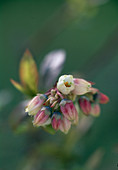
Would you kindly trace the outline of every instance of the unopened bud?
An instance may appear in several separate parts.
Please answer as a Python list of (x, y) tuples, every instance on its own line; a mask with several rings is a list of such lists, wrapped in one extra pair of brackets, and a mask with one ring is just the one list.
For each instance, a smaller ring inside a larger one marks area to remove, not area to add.
[[(66, 118), (71, 121), (73, 122), (71, 123), (77, 124), (78, 122), (78, 114), (76, 109), (72, 101), (68, 100), (70, 101), (67, 100), (65, 106), (63, 103), (60, 107), (61, 111)], [(62, 102), (66, 102), (64, 101), (62, 100)]]
[(100, 108), (99, 104), (92, 104), (91, 111), (91, 115), (96, 116), (96, 117), (100, 115)]
[(37, 113), (41, 108), (46, 99), (45, 96), (46, 95), (39, 95), (35, 96), (29, 103), (28, 106), (27, 106), (25, 111), (28, 112), (29, 115), (33, 115), (37, 114)]
[(71, 126), (71, 122), (63, 116), (63, 117), (59, 126), (59, 128), (63, 133), (67, 134)]
[(61, 123), (62, 116), (60, 112), (55, 112), (53, 113), (52, 122), (52, 127), (56, 130), (58, 130)]
[(89, 92), (91, 85), (90, 83), (83, 79), (80, 79), (74, 78), (74, 83), (75, 87), (73, 91), (74, 94), (78, 95), (82, 95)]
[(33, 125), (36, 126), (43, 126), (47, 125), (51, 123), (51, 120), (49, 116), (51, 115), (51, 112), (49, 108), (47, 107), (43, 107), (34, 117)]
[(100, 93), (99, 96), (99, 103), (102, 104), (107, 104), (105, 103), (109, 102), (109, 100), (108, 96), (104, 95), (106, 94)]
[(85, 115), (89, 115), (91, 110), (91, 104), (88, 98), (86, 97), (80, 97), (79, 102), (79, 104), (80, 108)]

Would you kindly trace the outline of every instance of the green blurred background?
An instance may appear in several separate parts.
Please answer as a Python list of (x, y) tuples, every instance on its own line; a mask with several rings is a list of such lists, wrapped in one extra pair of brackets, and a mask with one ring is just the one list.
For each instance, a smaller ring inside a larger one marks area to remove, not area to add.
[[(117, 170), (118, 158), (118, 92), (117, 88), (118, 78), (118, 0), (112, 0), (47, 0), (5, 0), (0, 2), (0, 170), (15, 170), (19, 169), (28, 170), (87, 170)], [(10, 77), (18, 81), (19, 81), (18, 69), (19, 69), (19, 62), (26, 48), (29, 48), (33, 55), (39, 68), (39, 66), (44, 56), (49, 52), (56, 49), (66, 49), (67, 59), (61, 74), (79, 73), (85, 79), (93, 81), (99, 89), (110, 97), (110, 102), (106, 105), (102, 106), (102, 112), (99, 118), (95, 118), (91, 128), (81, 139), (76, 137), (77, 133), (70, 132), (67, 136), (60, 134), (52, 135), (40, 130), (38, 139), (34, 140), (35, 136), (31, 132), (18, 134), (13, 132), (9, 122), (9, 118), (12, 110), (19, 102), (23, 100), (23, 95), (14, 88), (10, 82)], [(39, 153), (34, 153), (36, 140), (39, 140)], [(65, 156), (61, 151), (58, 153), (58, 149), (63, 151), (64, 147)], [(64, 140), (69, 141), (64, 145)], [(6, 99), (5, 97), (3, 92), (6, 92)], [(35, 156), (37, 162), (35, 167)], [(73, 146), (70, 145), (72, 141)], [(74, 138), (77, 138), (75, 142)]]

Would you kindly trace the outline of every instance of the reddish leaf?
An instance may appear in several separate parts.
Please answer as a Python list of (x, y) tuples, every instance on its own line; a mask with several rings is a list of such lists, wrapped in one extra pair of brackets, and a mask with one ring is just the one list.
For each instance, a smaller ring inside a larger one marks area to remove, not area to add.
[(16, 88), (20, 91), (24, 93), (26, 93), (26, 92), (23, 86), (21, 85), (17, 82), (12, 79), (10, 79), (11, 82), (14, 86)]

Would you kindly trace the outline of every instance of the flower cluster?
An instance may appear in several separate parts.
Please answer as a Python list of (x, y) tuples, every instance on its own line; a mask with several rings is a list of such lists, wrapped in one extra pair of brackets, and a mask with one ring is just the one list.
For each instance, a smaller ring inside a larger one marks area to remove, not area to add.
[(33, 116), (33, 125), (38, 127), (41, 126), (46, 126), (50, 124), (51, 124), (53, 129), (63, 131), (61, 132), (68, 133), (69, 130), (72, 124), (77, 124), (79, 118), (77, 110), (74, 103), (78, 103), (78, 105), (81, 111), (86, 115), (90, 115), (90, 114), (95, 116), (99, 115), (100, 111), (100, 109), (99, 104), (103, 104), (108, 102), (108, 97), (102, 93), (97, 89), (93, 88), (91, 83), (83, 79), (73, 78), (73, 76), (71, 75), (64, 75), (59, 78), (59, 79), (55, 86), (56, 87), (51, 88), (49, 91), (44, 94), (37, 94), (29, 103), (26, 109), (26, 111), (29, 115)]

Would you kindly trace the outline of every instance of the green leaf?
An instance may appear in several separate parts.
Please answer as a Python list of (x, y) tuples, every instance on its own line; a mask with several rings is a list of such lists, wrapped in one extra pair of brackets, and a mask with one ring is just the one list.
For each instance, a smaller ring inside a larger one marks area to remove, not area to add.
[(11, 82), (14, 86), (16, 88), (20, 91), (24, 93), (26, 93), (26, 92), (23, 86), (21, 85), (17, 82), (12, 79), (10, 79)]
[(23, 123), (16, 127), (18, 128), (14, 129), (14, 132), (17, 134), (21, 134), (27, 132), (28, 132), (29, 128), (28, 123), (24, 122), (26, 123)]
[(49, 125), (45, 127), (42, 128), (45, 130), (45, 131), (51, 134), (55, 134), (57, 132), (51, 127), (53, 126)]
[(25, 88), (26, 89), (31, 91), (35, 93), (37, 93), (39, 76), (38, 77), (38, 72), (36, 64), (33, 58), (31, 53), (30, 53), (28, 49), (27, 49), (24, 54), (21, 60), (20, 65), (19, 71), (20, 77), (20, 79), (22, 83)]

